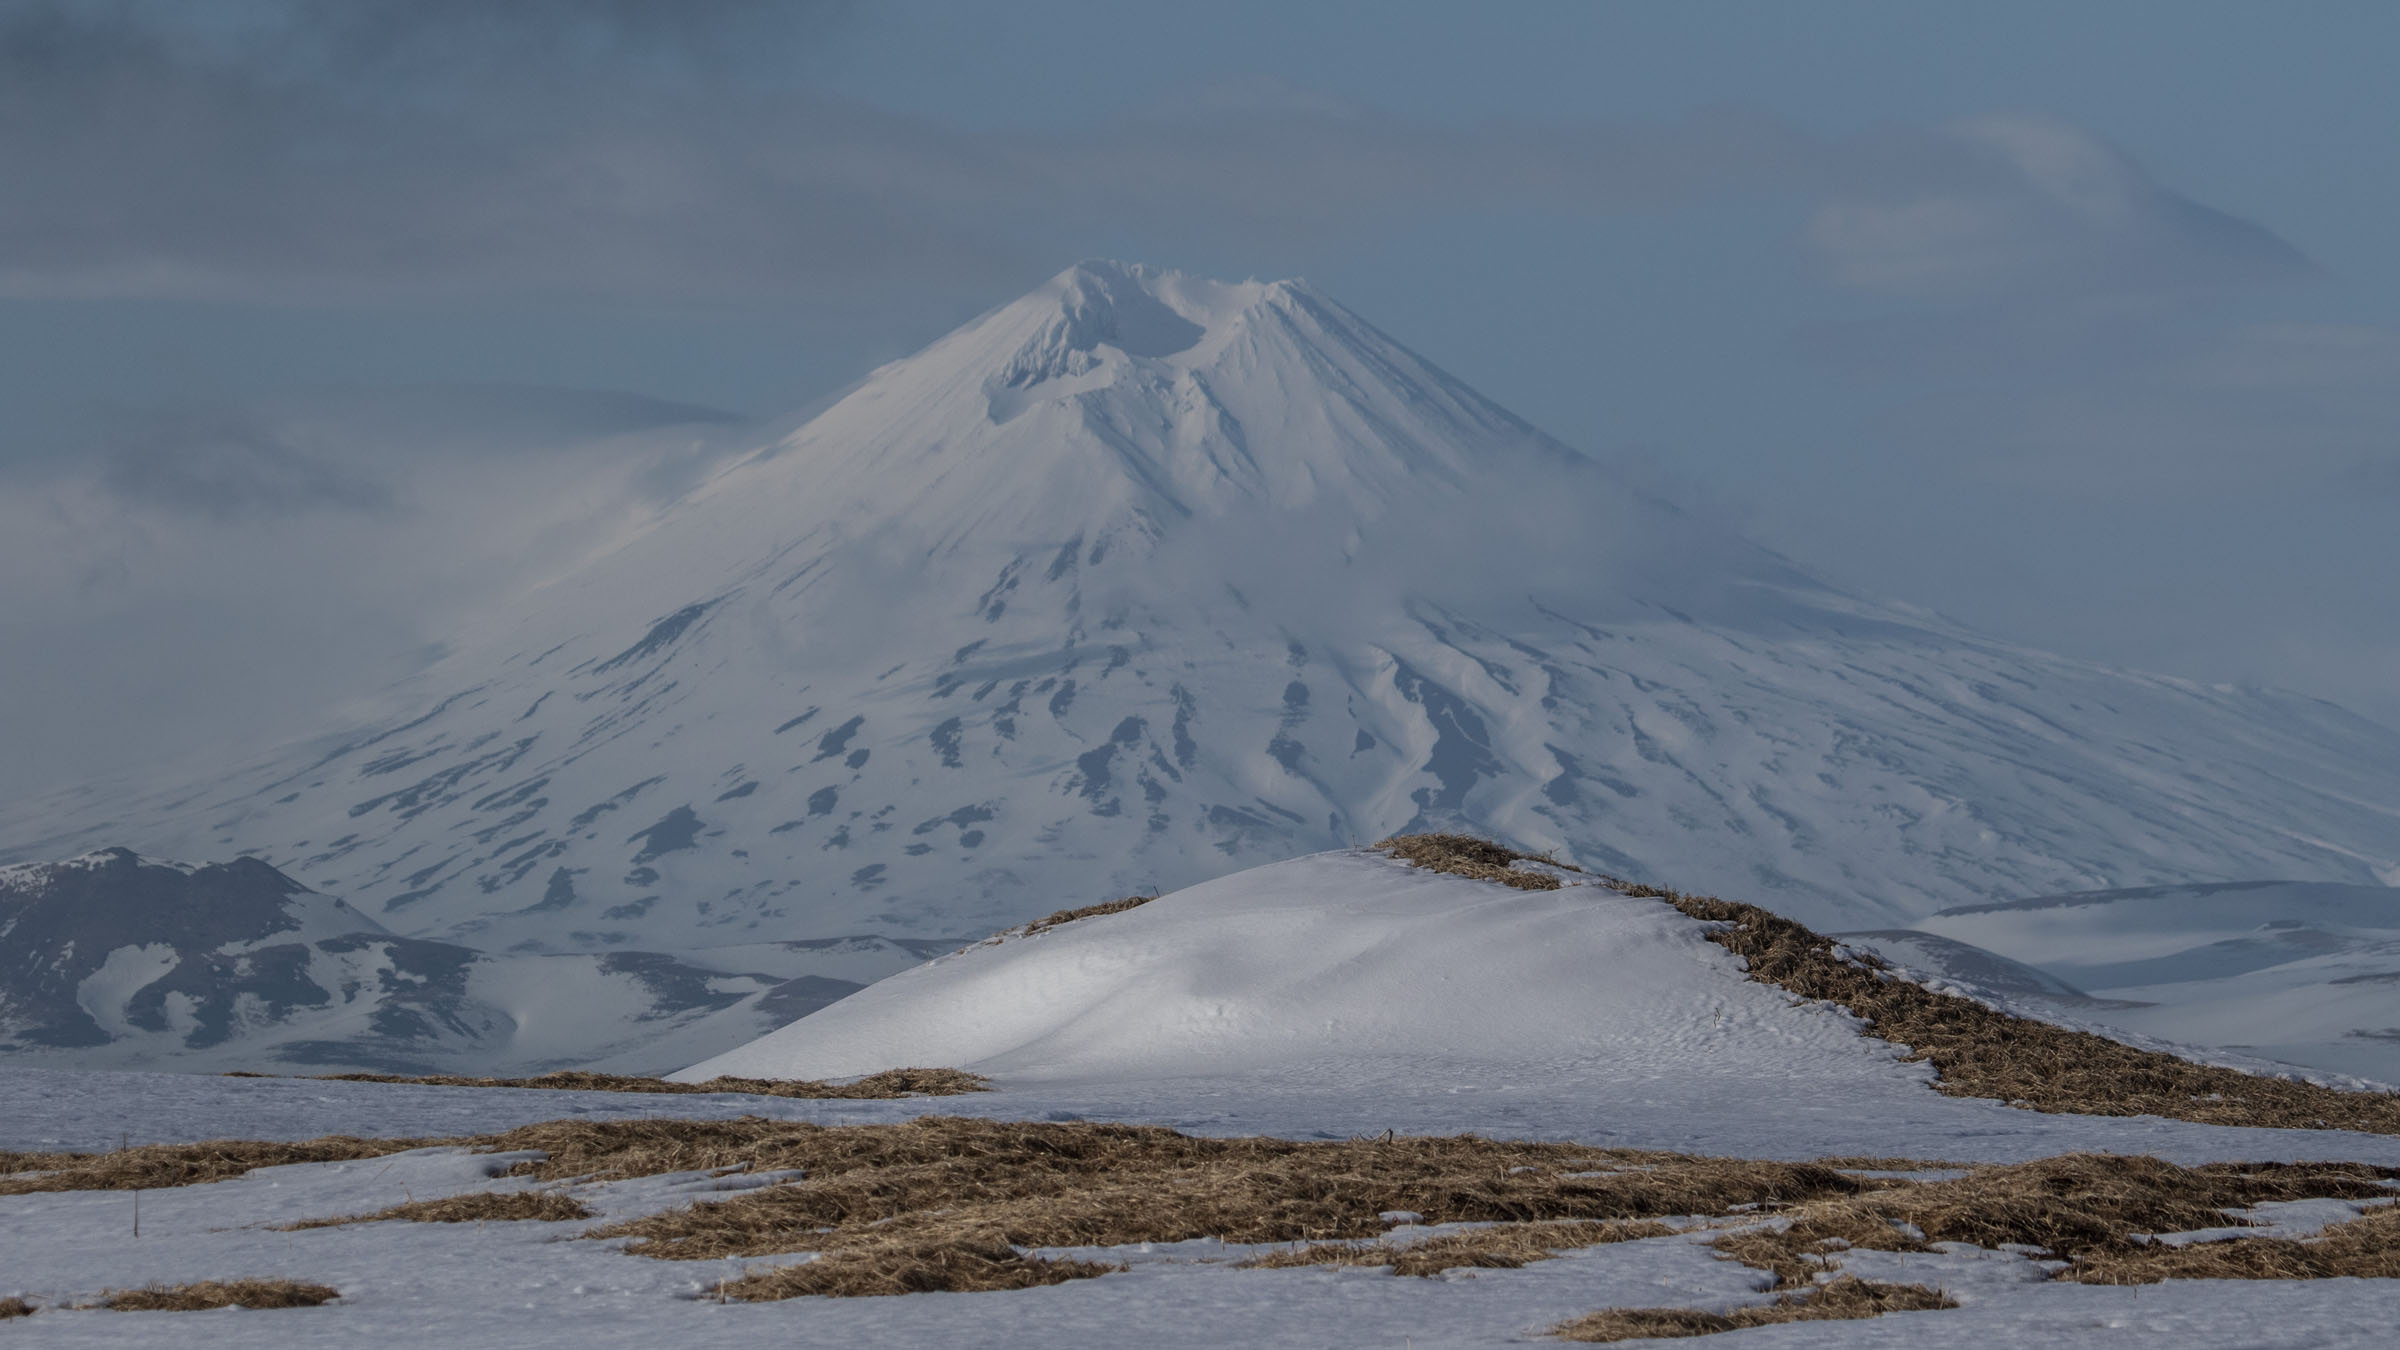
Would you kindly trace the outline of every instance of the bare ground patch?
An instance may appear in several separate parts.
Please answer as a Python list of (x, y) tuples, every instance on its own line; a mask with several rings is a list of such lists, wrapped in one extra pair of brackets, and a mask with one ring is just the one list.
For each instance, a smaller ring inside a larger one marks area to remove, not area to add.
[(307, 1220), (276, 1226), (279, 1231), (294, 1231), (391, 1220), (446, 1223), (535, 1221), (562, 1222), (589, 1219), (596, 1216), (582, 1201), (560, 1190), (533, 1190), (505, 1192), (472, 1192), (443, 1199), (407, 1202), (366, 1214)]
[(339, 1297), (339, 1290), (325, 1285), (278, 1279), (251, 1279), (221, 1282), (207, 1281), (178, 1285), (153, 1285), (137, 1290), (111, 1291), (104, 1293), (95, 1306), (118, 1311), (201, 1311), (235, 1307), (257, 1309), (308, 1307), (320, 1305)]

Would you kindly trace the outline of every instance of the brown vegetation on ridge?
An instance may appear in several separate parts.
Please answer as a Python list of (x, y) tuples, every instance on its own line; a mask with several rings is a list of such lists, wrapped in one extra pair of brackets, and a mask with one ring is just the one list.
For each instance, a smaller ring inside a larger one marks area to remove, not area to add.
[[(1880, 958), (1850, 950), (1806, 927), (1761, 907), (1598, 875), (1593, 880), (1621, 894), (1662, 900), (1688, 916), (1713, 925), (1709, 938), (1742, 958), (1750, 977), (1808, 999), (1835, 1003), (1867, 1023), (1868, 1034), (1906, 1047), (1937, 1070), (1937, 1089), (1949, 1095), (1997, 1099), (2043, 1112), (2117, 1116), (2147, 1114), (2208, 1124), (2400, 1134), (2400, 1094), (2351, 1092), (2205, 1065), (1994, 1009), (1973, 1000), (1931, 990), (1899, 977)], [(1556, 889), (1558, 877), (1516, 870), (1515, 863), (1533, 860), (1564, 868), (1553, 860), (1461, 834), (1422, 834), (1389, 838), (1375, 847), (1413, 865), (1527, 889)]]
[(1548, 857), (1514, 850), (1476, 837), (1458, 834), (1425, 833), (1387, 838), (1373, 847), (1417, 867), (1506, 885), (1523, 890), (1557, 890), (1563, 885), (1557, 877), (1541, 872), (1518, 870), (1513, 864), (1532, 861), (1574, 873), (1582, 870)]

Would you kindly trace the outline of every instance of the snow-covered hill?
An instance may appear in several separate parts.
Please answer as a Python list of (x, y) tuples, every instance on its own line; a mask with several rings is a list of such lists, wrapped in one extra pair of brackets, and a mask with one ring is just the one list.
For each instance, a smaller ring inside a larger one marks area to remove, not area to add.
[(1987, 985), (2028, 1012), (2391, 1083), (2400, 1083), (2400, 888), (2314, 883), (2254, 882), (2125, 889), (1951, 908), (1916, 921), (1916, 932), (1848, 935), (1902, 965), (1977, 984), (1973, 963), (1945, 959), (1944, 948), (1981, 953), (2038, 970), (2056, 989)]
[(639, 951), (546, 955), (492, 954), (459, 945), (397, 936), (335, 897), (315, 893), (254, 858), (201, 866), (166, 863), (114, 848), (56, 863), (0, 866), (0, 1053), (8, 1063), (127, 1067), (539, 1071), (594, 1062), (648, 1072), (674, 1066), (810, 1012), (926, 955), (928, 951), (873, 939), (670, 955)]
[(1661, 1080), (1756, 1085), (1785, 1080), (1892, 1085), (1928, 1077), (1890, 1044), (1863, 1037), (1854, 1018), (1750, 979), (1737, 958), (1706, 939), (1706, 928), (1660, 900), (1627, 896), (1572, 876), (1560, 890), (1523, 890), (1416, 868), (1369, 850), (1344, 850), (1253, 868), (1122, 911), (985, 942), (922, 965), (675, 1076), (693, 1082), (721, 1074), (775, 1077), (846, 1076), (898, 1064), (950, 1064), (990, 1075), (1016, 1089), (1202, 1078), (1368, 1092), (1513, 1082), (1571, 1093), (1571, 1085)]
[(162, 790), (89, 790), (0, 811), (0, 845), (41, 858), (117, 841), (184, 858), (251, 852), (408, 934), (501, 951), (664, 951), (864, 933), (920, 938), (990, 931), (1044, 912), (1408, 830), (1460, 825), (1622, 874), (1756, 900), (1830, 928), (1883, 926), (1953, 904), (2090, 887), (2272, 875), (2361, 883), (2400, 878), (2400, 736), (2314, 700), (2114, 671), (1985, 639), (1930, 616), (1841, 594), (1759, 548), (1641, 493), (1482, 398), (1303, 282), (1221, 284), (1139, 267), (1086, 263), (867, 379), (826, 411), (459, 638), (448, 658), (350, 728)]

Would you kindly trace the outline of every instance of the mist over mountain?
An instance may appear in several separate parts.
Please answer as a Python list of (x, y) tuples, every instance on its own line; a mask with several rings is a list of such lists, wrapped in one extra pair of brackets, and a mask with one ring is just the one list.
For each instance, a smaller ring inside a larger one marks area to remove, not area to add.
[(1067, 905), (1198, 881), (1249, 864), (1422, 828), (1465, 827), (1623, 875), (1746, 896), (1831, 927), (1881, 927), (1954, 904), (2108, 886), (2266, 876), (2374, 884), (2400, 875), (2400, 735), (2315, 700), (2124, 672), (1987, 639), (1929, 614), (1842, 592), (1542, 435), (1302, 281), (1220, 283), (1143, 267), (1087, 262), (870, 377), (798, 430), (713, 475), (671, 506), (589, 542), (590, 561), (506, 601), (377, 714), (182, 783), (80, 790), (0, 810), (9, 856), (51, 858), (110, 843), (184, 859), (251, 853), (406, 934), (502, 952), (661, 951), (872, 932), (920, 938), (986, 931)]

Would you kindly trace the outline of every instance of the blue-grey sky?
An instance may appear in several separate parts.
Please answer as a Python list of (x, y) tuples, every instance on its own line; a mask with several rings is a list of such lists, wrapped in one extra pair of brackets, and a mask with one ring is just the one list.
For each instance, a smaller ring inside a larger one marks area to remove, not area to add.
[(0, 0), (0, 570), (0, 684), (10, 708), (6, 792), (256, 732), (404, 671), (491, 583), (556, 564), (564, 475), (582, 512), (629, 510), (741, 435), (721, 415), (775, 419), (1086, 255), (1124, 256), (1218, 275), (1307, 275), (1393, 334), (1572, 444), (1639, 461), (1660, 484), (1848, 586), (1933, 607), (2007, 638), (2202, 679), (2280, 683), (2400, 722), (2400, 257), (2400, 94), (2387, 73), (2400, 15), (2389, 3), (1613, 4), (646, 3), (642, 0)]

